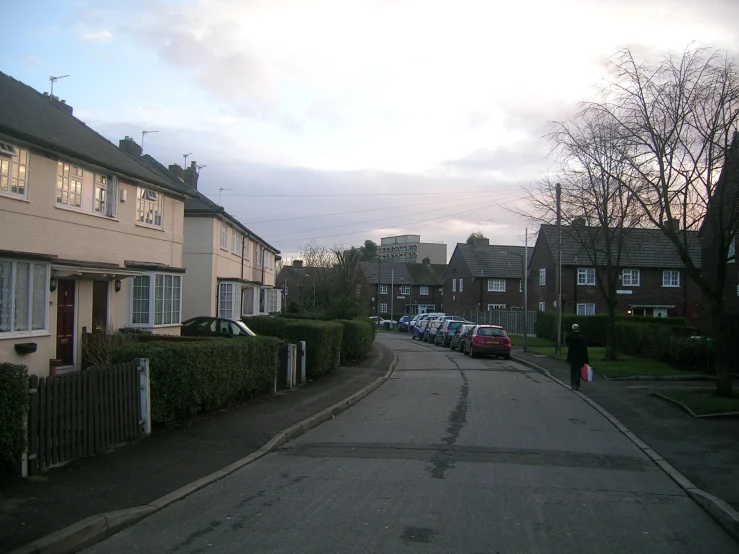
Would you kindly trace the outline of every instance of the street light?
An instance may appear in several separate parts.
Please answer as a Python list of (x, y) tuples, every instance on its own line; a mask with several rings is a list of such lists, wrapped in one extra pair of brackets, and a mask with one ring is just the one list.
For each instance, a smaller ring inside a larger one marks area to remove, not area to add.
[(521, 259), (521, 264), (523, 283), (523, 352), (527, 352), (527, 320), (528, 304), (527, 285), (528, 283), (525, 259), (524, 255), (514, 252), (501, 251), (500, 254), (504, 255), (509, 254), (515, 255)]

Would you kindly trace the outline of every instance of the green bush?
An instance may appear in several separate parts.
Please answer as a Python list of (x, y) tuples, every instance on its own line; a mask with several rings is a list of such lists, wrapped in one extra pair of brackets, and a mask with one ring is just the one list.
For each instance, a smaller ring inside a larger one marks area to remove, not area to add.
[(328, 373), (332, 371), (339, 366), (341, 358), (341, 348), (343, 332), (343, 325), (329, 321), (297, 319), (282, 317), (257, 316), (243, 318), (244, 323), (258, 334), (274, 336), (292, 343), (300, 341), (306, 341), (307, 356), (306, 361), (306, 368), (307, 378), (312, 379)]
[(341, 320), (335, 321), (343, 325), (343, 329), (341, 349), (341, 362), (342, 364), (362, 358), (371, 348), (375, 335), (376, 329), (376, 325), (368, 319)]
[(28, 387), (28, 374), (26, 366), (7, 363), (0, 363), (0, 469), (8, 471), (17, 471), (21, 458), (27, 447), (27, 436), (25, 423), (29, 406)]
[(150, 362), (151, 410), (153, 422), (171, 425), (189, 418), (197, 413), (215, 410), (244, 399), (267, 393), (272, 390), (279, 365), (278, 358), (279, 341), (271, 337), (256, 337), (252, 338), (225, 339), (197, 342), (158, 342), (136, 343), (119, 347), (112, 352), (112, 363), (120, 363), (130, 361), (136, 358), (148, 358)]

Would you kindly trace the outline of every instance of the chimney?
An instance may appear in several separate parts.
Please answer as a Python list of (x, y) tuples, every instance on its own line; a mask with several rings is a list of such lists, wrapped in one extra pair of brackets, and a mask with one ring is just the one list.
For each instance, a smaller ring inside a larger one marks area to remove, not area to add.
[(485, 248), (489, 247), (489, 239), (487, 238), (475, 238), (474, 241), (474, 246), (477, 248)]
[(292, 265), (294, 269), (302, 269), (303, 265), (303, 261), (301, 260), (293, 260)]
[(425, 265), (430, 265), (431, 261), (429, 257), (425, 257), (424, 259), (423, 257), (422, 264)]
[(68, 105), (65, 100), (59, 100), (59, 97), (55, 96), (51, 96), (46, 92), (43, 93), (46, 98), (51, 100), (52, 104), (57, 108), (71, 116), (73, 114), (73, 110), (72, 106)]
[(585, 218), (583, 217), (578, 217), (573, 220), (572, 223), (573, 226), (584, 227), (585, 225)]
[(680, 224), (679, 220), (674, 218), (671, 218), (666, 221), (665, 227), (674, 233), (677, 233), (680, 229)]
[(184, 179), (185, 183), (197, 190), (198, 173), (197, 172), (196, 162), (192, 161), (190, 167), (184, 170)]
[(184, 172), (183, 168), (178, 165), (180, 164), (171, 164), (168, 168), (171, 173), (172, 173), (181, 180), (184, 180)]
[(131, 137), (127, 136), (119, 141), (119, 148), (123, 151), (136, 158), (140, 157), (142, 153), (142, 148)]

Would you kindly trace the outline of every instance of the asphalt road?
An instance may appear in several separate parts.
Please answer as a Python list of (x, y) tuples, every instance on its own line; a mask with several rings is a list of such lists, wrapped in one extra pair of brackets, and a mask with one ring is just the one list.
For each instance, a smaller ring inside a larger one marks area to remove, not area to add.
[(737, 543), (634, 445), (581, 398), (537, 372), (508, 360), (476, 359), (393, 334), (377, 336), (397, 352), (399, 360), (394, 375), (376, 391), (350, 409), (271, 454), (85, 551), (91, 553), (151, 552), (205, 553), (443, 552), (476, 554), (513, 553), (737, 553)]

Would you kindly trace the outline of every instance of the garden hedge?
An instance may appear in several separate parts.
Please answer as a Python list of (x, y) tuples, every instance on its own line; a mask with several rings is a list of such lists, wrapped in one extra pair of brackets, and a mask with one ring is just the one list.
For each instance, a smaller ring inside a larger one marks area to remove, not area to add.
[(218, 409), (238, 401), (267, 393), (273, 389), (279, 365), (278, 357), (279, 341), (271, 336), (231, 339), (220, 339), (198, 342), (154, 342), (129, 344), (114, 349), (111, 356), (113, 364), (130, 361), (136, 358), (148, 358), (150, 362), (151, 410), (153, 422), (171, 425), (190, 418), (199, 412), (206, 412)]
[(343, 326), (343, 330), (341, 348), (341, 364), (361, 359), (370, 349), (374, 340), (377, 326), (370, 319), (362, 318), (364, 319), (340, 320), (335, 321)]
[(29, 406), (28, 388), (29, 386), (27, 366), (7, 363), (0, 363), (0, 469), (4, 471), (13, 472), (18, 470), (20, 461), (27, 447), (27, 436), (25, 423)]

